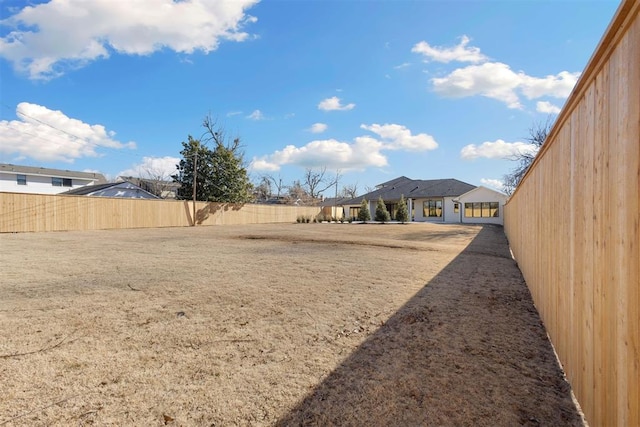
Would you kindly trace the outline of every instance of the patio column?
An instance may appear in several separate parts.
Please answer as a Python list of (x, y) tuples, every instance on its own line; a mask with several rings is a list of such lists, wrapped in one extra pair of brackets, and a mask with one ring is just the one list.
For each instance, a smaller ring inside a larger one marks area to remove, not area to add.
[(411, 221), (413, 220), (412, 216), (413, 208), (413, 203), (411, 198), (408, 198), (407, 200), (409, 219), (409, 221)]

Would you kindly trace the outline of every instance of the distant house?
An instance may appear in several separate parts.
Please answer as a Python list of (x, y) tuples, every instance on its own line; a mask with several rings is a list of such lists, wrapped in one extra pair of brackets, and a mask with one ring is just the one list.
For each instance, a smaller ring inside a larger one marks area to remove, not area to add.
[(412, 221), (425, 221), (451, 223), (488, 223), (503, 224), (503, 207), (508, 197), (499, 192), (483, 187), (479, 187), (454, 179), (414, 180), (403, 176), (378, 185), (375, 190), (364, 195), (342, 202), (347, 217), (357, 218), (360, 209), (362, 200), (366, 198), (372, 217), (374, 214), (378, 200), (381, 196), (393, 220), (402, 195), (405, 197)]
[(180, 187), (179, 183), (157, 179), (132, 177), (130, 176), (119, 176), (116, 181), (126, 181), (138, 186), (143, 189), (163, 199), (176, 199), (178, 190)]
[(159, 199), (161, 198), (130, 182), (122, 181), (124, 182), (107, 183), (83, 187), (67, 191), (60, 194), (65, 195), (73, 195), (81, 196), (102, 197), (128, 198), (143, 199)]
[(320, 205), (322, 214), (326, 217), (341, 219), (346, 217), (344, 210), (344, 202), (350, 200), (350, 198), (341, 197), (337, 198), (325, 198), (321, 201)]
[(16, 165), (0, 163), (0, 192), (7, 192), (41, 194), (58, 194), (72, 189), (99, 184), (105, 183), (106, 179), (102, 174), (90, 172), (83, 172)]

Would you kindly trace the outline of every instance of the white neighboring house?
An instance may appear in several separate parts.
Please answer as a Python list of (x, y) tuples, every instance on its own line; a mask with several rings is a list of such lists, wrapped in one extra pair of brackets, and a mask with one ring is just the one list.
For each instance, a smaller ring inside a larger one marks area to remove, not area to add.
[(483, 187), (479, 187), (454, 179), (415, 180), (403, 176), (378, 185), (375, 190), (362, 196), (341, 203), (348, 217), (356, 218), (360, 209), (360, 205), (363, 198), (367, 200), (372, 219), (374, 218), (378, 198), (382, 197), (393, 221), (401, 196), (405, 197), (412, 221), (421, 222), (466, 223), (484, 223), (503, 224), (503, 207), (508, 197), (502, 193)]
[(7, 164), (0, 163), (0, 192), (7, 192), (41, 194), (56, 194), (65, 192), (71, 189), (92, 185), (106, 183), (105, 177), (99, 173), (73, 171)]
[(485, 187), (480, 186), (463, 194), (454, 200), (461, 208), (459, 211), (460, 218), (459, 222), (464, 223), (487, 223), (503, 225), (504, 219), (504, 205), (508, 199), (507, 195)]

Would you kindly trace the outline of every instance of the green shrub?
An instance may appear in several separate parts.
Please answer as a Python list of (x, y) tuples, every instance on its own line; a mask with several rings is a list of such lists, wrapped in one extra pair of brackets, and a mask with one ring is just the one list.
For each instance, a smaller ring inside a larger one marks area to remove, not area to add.
[(379, 197), (377, 204), (375, 215), (375, 220), (384, 223), (390, 221), (390, 215), (382, 198), (383, 197)]
[(404, 224), (405, 223), (409, 220), (409, 215), (406, 201), (404, 197), (404, 195), (402, 195), (396, 212), (396, 220)]
[(366, 199), (362, 199), (361, 205), (360, 209), (358, 213), (358, 220), (361, 221), (369, 221), (371, 218), (370, 212), (368, 207), (368, 203)]

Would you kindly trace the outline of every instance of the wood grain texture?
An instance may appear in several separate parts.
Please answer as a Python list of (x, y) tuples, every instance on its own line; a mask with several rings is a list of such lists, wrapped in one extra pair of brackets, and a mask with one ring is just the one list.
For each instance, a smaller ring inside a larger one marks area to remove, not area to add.
[(623, 2), (551, 131), (544, 147), (505, 208), (505, 228), (510, 244), (570, 382), (590, 425), (627, 426), (640, 424), (640, 174), (640, 2), (630, 0)]
[[(193, 225), (192, 202), (169, 200), (152, 200), (109, 198), (102, 198), (83, 196), (43, 195), (15, 193), (0, 193), (0, 232), (31, 232), (54, 231), (89, 230), (131, 228), (184, 227)], [(235, 205), (203, 202), (196, 202), (196, 225), (249, 224), (295, 222), (298, 216), (315, 217), (320, 211), (320, 207), (262, 205), (252, 204)]]

